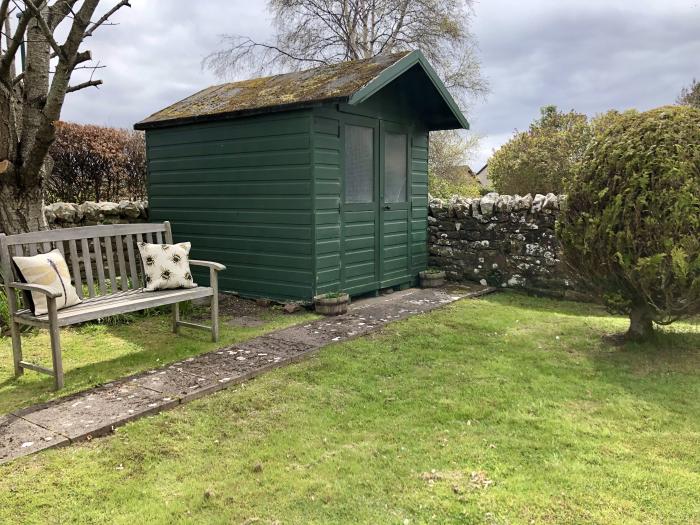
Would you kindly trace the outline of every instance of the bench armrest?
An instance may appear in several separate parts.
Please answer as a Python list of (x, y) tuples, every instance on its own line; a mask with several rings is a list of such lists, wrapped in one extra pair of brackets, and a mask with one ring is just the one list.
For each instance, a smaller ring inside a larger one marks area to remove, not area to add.
[(190, 259), (189, 261), (190, 265), (199, 266), (203, 266), (208, 267), (216, 271), (221, 271), (226, 269), (225, 265), (219, 263), (208, 261)]
[(60, 292), (56, 292), (47, 287), (41, 285), (24, 283), (16, 282), (12, 282), (6, 285), (10, 288), (28, 291), (33, 292), (38, 292), (44, 294), (47, 298), (54, 299), (62, 296), (63, 294)]

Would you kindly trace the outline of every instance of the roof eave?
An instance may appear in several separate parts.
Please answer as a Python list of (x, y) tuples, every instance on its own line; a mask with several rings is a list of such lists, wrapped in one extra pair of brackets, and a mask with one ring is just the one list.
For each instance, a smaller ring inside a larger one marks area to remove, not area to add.
[(329, 103), (347, 102), (349, 97), (334, 97), (323, 99), (270, 106), (233, 111), (202, 115), (198, 115), (162, 120), (156, 120), (152, 121), (144, 120), (133, 125), (134, 129), (143, 131), (152, 129), (191, 124), (220, 121), (257, 115), (300, 109), (305, 109)]
[(425, 57), (420, 50), (414, 50), (387, 68), (351, 96), (348, 101), (348, 104), (355, 106), (360, 104), (378, 92), (406, 71), (418, 63), (422, 68), (447, 105), (462, 129), (469, 129), (469, 123), (461, 111), (458, 105)]

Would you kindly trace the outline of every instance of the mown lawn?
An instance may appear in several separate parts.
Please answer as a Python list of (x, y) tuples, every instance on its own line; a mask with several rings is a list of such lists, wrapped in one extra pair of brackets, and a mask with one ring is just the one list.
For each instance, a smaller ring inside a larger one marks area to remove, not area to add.
[(269, 373), (249, 383), (119, 429), (114, 436), (27, 457), (0, 468), (0, 523), (282, 523), (286, 524), (329, 523), (700, 523), (700, 326), (680, 323), (666, 330), (655, 344), (611, 347), (600, 336), (625, 329), (626, 322), (587, 305), (501, 294), (461, 302), (435, 312), (391, 325), (378, 335), (328, 347), (311, 360)]
[[(53, 392), (53, 377), (27, 370), (18, 380), (14, 378), (11, 341), (9, 337), (0, 337), (0, 415), (19, 408), (82, 390), (122, 377), (243, 341), (286, 326), (306, 321), (316, 317), (308, 313), (285, 315), (279, 310), (269, 309), (261, 313), (254, 326), (238, 326), (231, 323), (232, 316), (223, 315), (220, 320), (220, 341), (212, 344), (209, 332), (182, 328), (179, 335), (172, 334), (170, 314), (151, 311), (145, 315), (138, 314), (120, 317), (132, 321), (127, 324), (88, 324), (60, 329), (66, 387), (59, 392)], [(48, 330), (34, 330), (22, 335), (23, 356), (28, 361), (52, 367)], [(197, 308), (188, 314), (208, 314), (208, 309)]]

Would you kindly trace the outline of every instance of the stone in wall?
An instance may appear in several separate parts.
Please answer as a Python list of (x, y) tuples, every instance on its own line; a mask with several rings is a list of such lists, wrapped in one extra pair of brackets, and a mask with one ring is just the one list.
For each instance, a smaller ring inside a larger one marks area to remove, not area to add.
[(577, 296), (575, 283), (561, 259), (560, 247), (555, 234), (556, 219), (566, 197), (552, 194), (542, 195), (500, 195), (496, 193), (490, 193), (480, 198), (472, 199), (455, 196), (448, 200), (429, 198), (429, 241), (430, 265), (443, 268), (452, 280), (468, 280), (505, 288), (519, 288), (555, 296)]

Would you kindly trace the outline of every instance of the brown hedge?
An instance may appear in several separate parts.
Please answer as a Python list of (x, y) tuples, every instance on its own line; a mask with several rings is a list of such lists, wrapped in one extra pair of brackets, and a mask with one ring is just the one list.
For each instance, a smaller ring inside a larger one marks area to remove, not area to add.
[(146, 197), (146, 167), (145, 144), (143, 133), (124, 129), (62, 122), (57, 122), (56, 127), (56, 139), (50, 150), (53, 168), (44, 188), (46, 202), (118, 201), (124, 199), (140, 199)]

